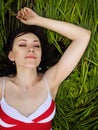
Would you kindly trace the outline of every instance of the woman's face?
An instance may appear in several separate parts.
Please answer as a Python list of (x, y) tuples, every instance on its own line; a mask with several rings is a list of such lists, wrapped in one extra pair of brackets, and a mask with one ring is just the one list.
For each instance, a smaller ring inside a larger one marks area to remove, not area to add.
[(42, 52), (40, 41), (39, 39), (35, 34), (31, 33), (26, 33), (28, 34), (24, 34), (20, 36), (16, 37), (14, 41), (12, 50), (10, 51), (8, 56), (11, 61), (15, 61), (16, 67), (24, 67), (35, 68), (40, 64)]

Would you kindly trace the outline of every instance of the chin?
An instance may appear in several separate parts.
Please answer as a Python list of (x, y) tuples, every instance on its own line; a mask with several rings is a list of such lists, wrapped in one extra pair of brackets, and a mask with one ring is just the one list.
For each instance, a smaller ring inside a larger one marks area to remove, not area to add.
[(28, 65), (24, 67), (26, 68), (33, 69), (38, 68), (36, 66)]
[(38, 65), (32, 64), (28, 64), (24, 66), (25, 68), (36, 69)]

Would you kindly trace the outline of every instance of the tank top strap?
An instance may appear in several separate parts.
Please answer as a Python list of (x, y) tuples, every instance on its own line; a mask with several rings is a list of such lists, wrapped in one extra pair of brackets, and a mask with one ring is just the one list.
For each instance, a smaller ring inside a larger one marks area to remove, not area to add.
[(5, 76), (3, 79), (2, 90), (2, 97), (4, 97), (4, 93), (5, 83)]
[(44, 74), (43, 78), (47, 88), (49, 93), (50, 93), (49, 86), (46, 78)]

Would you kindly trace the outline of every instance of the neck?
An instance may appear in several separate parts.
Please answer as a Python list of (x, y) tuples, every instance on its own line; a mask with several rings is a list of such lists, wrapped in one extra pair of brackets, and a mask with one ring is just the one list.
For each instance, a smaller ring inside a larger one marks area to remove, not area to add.
[(38, 76), (37, 71), (36, 69), (17, 69), (17, 73), (15, 79), (16, 84), (19, 84), (23, 86), (31, 86), (38, 80)]

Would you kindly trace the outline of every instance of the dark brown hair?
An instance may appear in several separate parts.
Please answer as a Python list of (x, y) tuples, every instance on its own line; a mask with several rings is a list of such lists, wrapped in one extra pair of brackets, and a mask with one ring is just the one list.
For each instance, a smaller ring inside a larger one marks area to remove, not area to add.
[(34, 26), (25, 26), (27, 25), (20, 27), (16, 29), (11, 32), (8, 38), (7, 43), (4, 47), (3, 51), (5, 52), (5, 58), (2, 59), (3, 62), (2, 63), (0, 72), (0, 76), (14, 74), (18, 73), (16, 72), (16, 68), (15, 64), (11, 63), (13, 62), (9, 60), (8, 57), (9, 52), (11, 51), (13, 47), (14, 39), (19, 36), (23, 35), (27, 33), (32, 33), (36, 35), (39, 39), (41, 44), (42, 52), (42, 57), (40, 65), (38, 67), (38, 71), (43, 72), (44, 72), (51, 66), (55, 64), (58, 60), (59, 56), (58, 56), (59, 54), (57, 50), (54, 46), (49, 44), (45, 34), (42, 28), (32, 25)]

